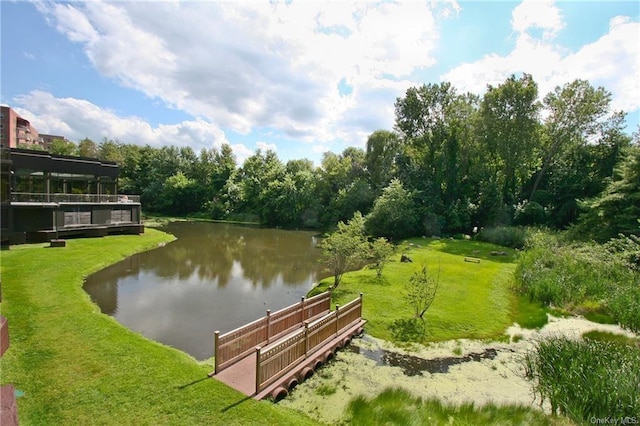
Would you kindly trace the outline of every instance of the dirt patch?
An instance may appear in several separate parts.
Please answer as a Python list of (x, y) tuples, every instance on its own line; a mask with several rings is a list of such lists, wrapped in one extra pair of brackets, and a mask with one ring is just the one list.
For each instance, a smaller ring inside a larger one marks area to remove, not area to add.
[(596, 330), (635, 336), (617, 326), (593, 323), (583, 318), (557, 318), (549, 315), (549, 323), (540, 330), (521, 329), (516, 323), (506, 331), (504, 342), (492, 342), (472, 340), (459, 340), (443, 342), (426, 346), (414, 345), (408, 349), (399, 348), (388, 342), (367, 336), (353, 341), (351, 348), (340, 351), (334, 361), (318, 370), (314, 376), (296, 387), (280, 405), (299, 410), (324, 423), (334, 424), (340, 421), (350, 400), (359, 395), (373, 397), (389, 387), (402, 387), (422, 398), (437, 398), (446, 403), (458, 404), (472, 401), (477, 407), (491, 402), (497, 404), (517, 404), (534, 407), (548, 412), (549, 407), (540, 404), (540, 400), (535, 398), (530, 381), (525, 380), (522, 361), (524, 354), (533, 348), (536, 341), (549, 336), (565, 336), (578, 338), (585, 332)]

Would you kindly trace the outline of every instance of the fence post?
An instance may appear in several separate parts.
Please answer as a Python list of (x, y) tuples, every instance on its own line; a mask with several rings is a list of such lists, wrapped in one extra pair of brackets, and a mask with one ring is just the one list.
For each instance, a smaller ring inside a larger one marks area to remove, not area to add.
[(339, 328), (339, 317), (340, 319), (339, 312), (340, 306), (338, 305), (336, 305), (336, 307), (335, 314), (336, 312), (335, 319), (336, 324), (335, 328), (336, 332), (336, 336), (340, 335), (339, 334), (340, 329)]
[(256, 352), (256, 395), (260, 390), (261, 380), (260, 378), (261, 374), (260, 357), (261, 346), (256, 346), (255, 350)]
[(359, 312), (359, 318), (363, 317), (362, 316), (362, 307), (363, 293), (360, 293), (360, 297)]
[(306, 320), (305, 315), (305, 298), (303, 295), (301, 298), (301, 322), (303, 322)]
[(309, 348), (309, 321), (307, 320), (304, 321), (305, 333), (305, 352), (304, 350), (305, 357), (306, 359)]
[(217, 329), (214, 333), (214, 357), (215, 366), (214, 371), (216, 375), (219, 371), (219, 339), (220, 333)]
[(271, 321), (270, 320), (271, 311), (272, 310), (268, 309), (266, 311), (266, 342), (269, 343), (270, 337), (270, 325)]

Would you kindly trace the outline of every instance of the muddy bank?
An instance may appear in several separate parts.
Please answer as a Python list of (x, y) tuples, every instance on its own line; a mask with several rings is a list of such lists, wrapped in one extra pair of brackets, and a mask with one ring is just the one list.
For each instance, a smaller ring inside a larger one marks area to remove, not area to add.
[(597, 330), (634, 336), (617, 326), (599, 324), (580, 318), (558, 318), (551, 316), (549, 323), (541, 330), (526, 330), (515, 324), (506, 331), (504, 341), (496, 342), (461, 340), (443, 342), (427, 346), (413, 345), (408, 348), (399, 348), (390, 343), (366, 335), (360, 339), (354, 339), (350, 348), (340, 351), (335, 360), (318, 371), (314, 376), (298, 386), (279, 404), (302, 411), (323, 422), (333, 424), (340, 421), (350, 400), (359, 395), (372, 397), (389, 387), (402, 387), (422, 398), (437, 398), (447, 403), (473, 402), (477, 407), (491, 402), (498, 404), (520, 404), (534, 407), (547, 411), (548, 407), (540, 404), (540, 400), (535, 398), (531, 385), (524, 377), (522, 358), (527, 351), (532, 349), (536, 341), (547, 336), (566, 336), (578, 338), (585, 332)]

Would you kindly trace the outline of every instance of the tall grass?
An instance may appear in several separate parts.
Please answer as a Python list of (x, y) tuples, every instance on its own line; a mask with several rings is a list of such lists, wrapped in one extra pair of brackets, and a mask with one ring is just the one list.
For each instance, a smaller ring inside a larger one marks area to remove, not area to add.
[(538, 342), (536, 348), (525, 356), (525, 369), (527, 378), (533, 380), (536, 393), (544, 400), (548, 400), (551, 404), (553, 413), (563, 414), (580, 423), (587, 423), (595, 419), (616, 418), (636, 418), (640, 412), (640, 349), (630, 345), (590, 339), (577, 341), (561, 337), (557, 337)]
[(516, 282), (520, 292), (548, 306), (553, 305), (577, 313), (582, 314), (592, 311), (608, 311), (622, 325), (634, 331), (640, 330), (640, 275), (626, 264), (621, 257), (610, 252), (606, 246), (593, 243), (566, 243), (555, 235), (539, 232), (533, 234), (528, 241), (526, 251), (520, 256), (516, 271)]
[(460, 405), (446, 405), (434, 399), (423, 400), (412, 395), (407, 390), (392, 388), (384, 391), (372, 399), (361, 396), (351, 401), (347, 409), (347, 423), (353, 425), (396, 425), (400, 426), (419, 425), (471, 425), (475, 426), (490, 425), (542, 425), (565, 424), (562, 418), (550, 418), (540, 411), (531, 408), (514, 405), (498, 407), (492, 404), (476, 407), (472, 402)]

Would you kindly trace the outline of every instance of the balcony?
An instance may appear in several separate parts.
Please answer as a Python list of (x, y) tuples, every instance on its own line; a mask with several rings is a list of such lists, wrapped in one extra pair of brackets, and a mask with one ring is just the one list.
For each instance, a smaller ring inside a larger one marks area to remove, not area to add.
[(38, 193), (12, 192), (10, 198), (11, 203), (71, 203), (90, 203), (88, 204), (105, 203), (136, 204), (140, 204), (140, 195), (127, 195), (81, 194), (66, 194), (56, 193), (52, 194)]

